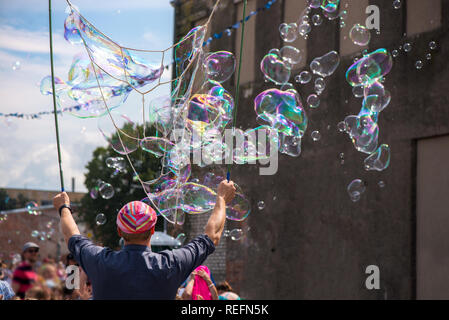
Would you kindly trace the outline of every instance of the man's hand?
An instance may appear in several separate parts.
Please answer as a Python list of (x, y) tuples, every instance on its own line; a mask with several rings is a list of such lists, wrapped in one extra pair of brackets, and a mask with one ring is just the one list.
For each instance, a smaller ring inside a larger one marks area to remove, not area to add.
[(58, 210), (59, 210), (60, 207), (65, 204), (68, 206), (70, 206), (70, 201), (69, 197), (66, 192), (61, 192), (63, 193), (60, 193), (53, 198), (53, 204), (55, 209)]
[(236, 190), (235, 186), (233, 181), (228, 182), (227, 180), (223, 180), (218, 186), (217, 195), (218, 197), (222, 197), (224, 199), (226, 204), (228, 204), (234, 199)]

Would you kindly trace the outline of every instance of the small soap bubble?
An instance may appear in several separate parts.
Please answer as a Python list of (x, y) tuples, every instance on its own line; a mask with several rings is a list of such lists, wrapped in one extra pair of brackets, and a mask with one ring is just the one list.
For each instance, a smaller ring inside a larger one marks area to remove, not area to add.
[(347, 128), (346, 125), (345, 121), (342, 121), (338, 123), (337, 126), (339, 132), (345, 132)]
[(312, 138), (315, 142), (320, 140), (321, 139), (321, 135), (319, 131), (317, 130), (316, 130), (312, 132), (311, 135)]
[(101, 213), (96, 216), (96, 224), (97, 226), (101, 226), (105, 224), (107, 221), (107, 220), (106, 216), (102, 213)]
[(409, 43), (405, 43), (403, 47), (404, 51), (406, 52), (410, 52), (412, 49), (412, 45)]
[(437, 45), (435, 41), (432, 41), (429, 43), (429, 47), (431, 50), (435, 50), (437, 46)]
[(415, 65), (416, 69), (420, 70), (421, 68), (422, 70), (423, 65), (424, 65), (422, 61), (421, 60), (417, 60), (419, 61), (416, 61)]
[(317, 94), (312, 94), (308, 96), (307, 101), (308, 104), (310, 108), (315, 108), (319, 107), (320, 103), (320, 99)]
[(297, 83), (306, 84), (311, 81), (312, 77), (311, 73), (308, 71), (302, 71), (300, 74), (295, 77), (295, 80)]
[(229, 235), (233, 241), (237, 241), (241, 239), (243, 235), (243, 231), (244, 230), (236, 228), (238, 229), (232, 229), (234, 230), (230, 231)]
[(386, 184), (385, 183), (384, 181), (380, 181), (379, 180), (378, 185), (380, 188), (384, 188)]
[(399, 54), (399, 51), (395, 49), (393, 50), (392, 51), (392, 55), (395, 59)]
[(259, 201), (257, 205), (257, 206), (259, 210), (263, 210), (265, 208), (265, 204), (264, 201)]
[(316, 14), (312, 16), (312, 23), (316, 26), (317, 26), (321, 25), (323, 20), (321, 16), (318, 14)]
[(31, 237), (37, 238), (39, 235), (39, 231), (35, 230), (34, 229), (31, 233)]
[(366, 187), (363, 181), (359, 179), (355, 179), (348, 185), (347, 190), (349, 194), (350, 198), (353, 202), (356, 202), (360, 200), (361, 195), (365, 192), (366, 188)]
[(99, 193), (103, 199), (111, 199), (114, 195), (115, 192), (113, 187), (111, 184), (107, 183), (103, 183), (99, 189)]
[(394, 0), (393, 3), (393, 7), (394, 9), (398, 9), (401, 8), (402, 3), (401, 0)]
[(323, 78), (321, 77), (320, 77), (315, 80), (315, 90), (318, 92), (322, 92), (325, 88), (325, 82)]
[(369, 29), (368, 29), (364, 26), (359, 24), (355, 24), (351, 29), (349, 35), (353, 43), (359, 46), (365, 46), (369, 44), (371, 38), (371, 34)]
[(426, 58), (427, 60), (431, 60), (432, 58), (432, 57), (431, 53), (427, 53), (429, 54), (426, 54)]
[(12, 65), (12, 70), (20, 70), (21, 66), (21, 65), (20, 61), (15, 61)]

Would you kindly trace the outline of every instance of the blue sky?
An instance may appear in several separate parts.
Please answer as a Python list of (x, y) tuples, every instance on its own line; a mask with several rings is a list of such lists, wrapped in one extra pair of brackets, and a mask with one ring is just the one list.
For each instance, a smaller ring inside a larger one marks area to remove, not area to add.
[[(0, 94), (1, 98), (0, 113), (34, 113), (53, 110), (52, 96), (43, 96), (39, 89), (40, 80), (50, 74), (49, 42), (48, 37), (48, 0), (0, 0)], [(52, 114), (33, 120), (0, 117), (0, 187), (59, 190), (59, 181), (54, 120)], [(155, 50), (165, 49), (173, 44), (173, 9), (168, 0), (129, 0), (125, 1), (113, 0), (73, 0), (72, 4), (77, 6), (81, 13), (100, 30), (118, 43), (128, 47)], [(97, 147), (107, 145), (99, 132), (96, 119), (79, 119), (69, 114), (59, 117), (63, 167), (66, 189), (70, 189), (72, 176), (76, 178), (76, 191), (86, 191), (84, 184), (85, 165), (91, 158), (92, 151)], [(54, 48), (55, 74), (65, 81), (74, 55), (82, 51), (82, 47), (70, 45), (63, 37), (66, 4), (65, 0), (52, 1), (53, 36)], [(132, 94), (125, 105), (121, 106), (119, 111), (135, 117), (139, 115), (139, 105), (140, 97)], [(165, 94), (164, 89), (154, 92), (155, 96)], [(21, 65), (18, 69), (12, 70), (17, 61)]]

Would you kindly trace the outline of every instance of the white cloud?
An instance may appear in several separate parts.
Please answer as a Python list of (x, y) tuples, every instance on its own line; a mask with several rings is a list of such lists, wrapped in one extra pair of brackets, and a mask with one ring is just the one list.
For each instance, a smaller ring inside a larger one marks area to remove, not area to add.
[[(44, 31), (32, 31), (25, 29), (19, 29), (6, 25), (2, 25), (0, 28), (0, 49), (1, 49), (26, 53), (45, 54), (49, 54), (49, 33)], [(55, 55), (69, 56), (70, 57), (74, 55), (74, 52), (79, 51), (83, 48), (79, 47), (76, 48), (67, 42), (62, 35), (55, 33), (53, 36), (53, 49)]]

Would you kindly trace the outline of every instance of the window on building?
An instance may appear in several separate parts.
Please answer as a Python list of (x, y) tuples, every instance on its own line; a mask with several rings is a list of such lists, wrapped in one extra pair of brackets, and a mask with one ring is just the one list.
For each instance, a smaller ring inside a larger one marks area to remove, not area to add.
[[(256, 17), (252, 17), (245, 23), (244, 48), (242, 62), (242, 66), (240, 79), (240, 83), (243, 84), (255, 81), (255, 73), (256, 71), (254, 59), (255, 53)], [(241, 39), (241, 29), (238, 29), (235, 34), (236, 34), (235, 41), (235, 51), (234, 53), (236, 57), (237, 67), (239, 62)], [(243, 16), (244, 3), (241, 1), (235, 5), (237, 6), (236, 14), (236, 21), (240, 21)], [(248, 0), (246, 12), (246, 16), (248, 16), (250, 12), (257, 10), (257, 0)], [(235, 81), (237, 81), (237, 77), (234, 77)], [(237, 75), (237, 68), (236, 73)]]
[(417, 34), (434, 30), (441, 27), (442, 11), (442, 5), (441, 0), (428, 0), (424, 1), (420, 0), (407, 0), (407, 36), (412, 36)]
[(351, 40), (349, 36), (349, 31), (355, 24), (359, 24), (365, 26), (367, 16), (366, 12), (366, 8), (370, 5), (368, 0), (342, 0), (340, 3), (340, 14), (342, 11), (346, 11), (346, 15), (345, 22), (346, 26), (343, 28), (341, 28), (340, 37), (340, 55), (343, 56), (350, 55), (368, 48), (368, 46), (361, 46), (354, 44)]
[(449, 278), (447, 274), (449, 267), (449, 217), (448, 213), (449, 203), (449, 171), (446, 166), (449, 161), (449, 136), (418, 140), (417, 147), (417, 169), (416, 212), (417, 216), (416, 223), (416, 241), (417, 299), (449, 299)]

